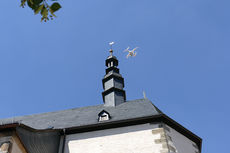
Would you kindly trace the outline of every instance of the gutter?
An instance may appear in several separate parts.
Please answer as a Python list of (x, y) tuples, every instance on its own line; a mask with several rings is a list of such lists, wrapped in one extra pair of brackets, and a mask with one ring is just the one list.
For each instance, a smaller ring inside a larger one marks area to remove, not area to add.
[(34, 129), (18, 122), (13, 122), (8, 124), (4, 124), (0, 125), (0, 131), (1, 131), (13, 128), (20, 127), (27, 129), (34, 132), (39, 132), (58, 131), (63, 132), (63, 142), (62, 153), (64, 153), (66, 137), (66, 135), (71, 134), (85, 132), (100, 130), (127, 126), (140, 124), (158, 122), (162, 122), (168, 125), (173, 128), (177, 131), (196, 143), (198, 145), (200, 152), (202, 148), (202, 139), (172, 119), (166, 115), (164, 114), (160, 114), (158, 115), (153, 115), (137, 118), (123, 120), (115, 121), (111, 121), (105, 122), (98, 124), (85, 125), (76, 127), (71, 127), (64, 129), (41, 129), (43, 130)]

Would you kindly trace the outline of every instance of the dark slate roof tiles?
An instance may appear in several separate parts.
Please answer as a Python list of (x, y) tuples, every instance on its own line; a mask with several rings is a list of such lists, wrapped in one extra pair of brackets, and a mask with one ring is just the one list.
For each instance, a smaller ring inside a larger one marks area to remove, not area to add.
[[(63, 129), (67, 128), (84, 126), (96, 124), (100, 124), (100, 122), (98, 122), (98, 114), (103, 110), (108, 111), (111, 117), (111, 118), (108, 122), (132, 119), (144, 117), (157, 115), (161, 114), (161, 111), (152, 104), (152, 102), (147, 99), (140, 99), (138, 100), (128, 101), (119, 105), (115, 107), (107, 107), (103, 105), (91, 106), (72, 109), (65, 110), (61, 111), (45, 113), (33, 115), (24, 116), (20, 117), (15, 117), (13, 118), (14, 122), (18, 122), (30, 127), (34, 129), (40, 130), (49, 129), (52, 127), (52, 129)], [(4, 119), (0, 120), (0, 124), (5, 124), (11, 122), (12, 122), (12, 118), (8, 118), (10, 119)]]

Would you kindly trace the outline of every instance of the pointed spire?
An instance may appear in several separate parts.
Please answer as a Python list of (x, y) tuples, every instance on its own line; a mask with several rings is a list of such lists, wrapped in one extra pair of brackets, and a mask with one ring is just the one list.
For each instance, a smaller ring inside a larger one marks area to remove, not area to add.
[[(103, 82), (103, 86), (104, 92), (102, 92), (103, 99), (105, 107), (106, 106), (116, 106), (124, 102), (125, 102), (126, 98), (125, 91), (123, 90), (124, 86), (124, 79), (119, 72), (119, 69), (117, 68), (118, 64), (118, 60), (117, 59), (113, 54), (112, 45), (110, 51), (109, 49), (110, 55), (106, 60), (105, 64), (106, 64), (107, 69), (106, 70), (106, 74), (103, 79), (102, 82)], [(110, 45), (113, 44), (115, 43), (110, 43)]]

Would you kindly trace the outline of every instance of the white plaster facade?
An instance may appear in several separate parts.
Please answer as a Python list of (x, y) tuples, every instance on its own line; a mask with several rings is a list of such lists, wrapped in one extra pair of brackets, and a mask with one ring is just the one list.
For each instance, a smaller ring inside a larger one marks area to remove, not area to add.
[(139, 125), (131, 126), (103, 130), (90, 132), (81, 133), (69, 135), (66, 136), (65, 149), (65, 153), (125, 153), (167, 153), (171, 152), (180, 153), (196, 153), (197, 150), (193, 146), (194, 143), (186, 137), (169, 127), (163, 126), (158, 125), (160, 124), (143, 124)]

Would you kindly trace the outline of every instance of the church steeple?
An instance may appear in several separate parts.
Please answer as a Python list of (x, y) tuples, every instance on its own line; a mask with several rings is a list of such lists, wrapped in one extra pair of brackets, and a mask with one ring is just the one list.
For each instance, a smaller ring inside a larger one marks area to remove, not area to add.
[(113, 57), (113, 52), (112, 47), (109, 52), (110, 52), (110, 56), (107, 58), (105, 63), (107, 68), (106, 70), (106, 74), (103, 79), (102, 82), (103, 82), (103, 86), (104, 92), (102, 92), (103, 99), (105, 107), (106, 106), (116, 106), (126, 101), (126, 95), (124, 89), (123, 91), (124, 85), (124, 79), (119, 72), (119, 69), (117, 68), (118, 64), (118, 60), (117, 59), (114, 55)]

